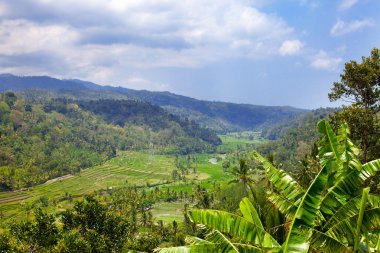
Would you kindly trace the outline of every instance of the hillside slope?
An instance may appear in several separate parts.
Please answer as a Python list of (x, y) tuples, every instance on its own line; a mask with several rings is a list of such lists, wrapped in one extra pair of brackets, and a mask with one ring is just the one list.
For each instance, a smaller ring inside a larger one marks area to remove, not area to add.
[(147, 150), (152, 142), (155, 153), (181, 153), (214, 151), (216, 145), (220, 144), (221, 140), (211, 130), (200, 127), (197, 123), (182, 120), (166, 112), (162, 108), (146, 103), (134, 101), (117, 100), (73, 101), (65, 99), (57, 99), (45, 101), (41, 103), (22, 100), (17, 98), (13, 92), (0, 93), (0, 190), (13, 190), (38, 184), (59, 176), (76, 173), (82, 169), (95, 166), (115, 156), (117, 150)]
[(174, 94), (169, 92), (155, 92), (143, 90), (134, 90), (120, 87), (102, 86), (89, 82), (78, 80), (61, 80), (45, 76), (41, 77), (21, 77), (8, 74), (4, 74), (0, 76), (0, 91), (9, 90), (21, 91), (20, 93), (24, 98), (38, 99), (62, 97), (80, 100), (109, 99), (133, 99), (151, 103), (160, 106), (168, 111), (181, 117), (197, 121), (199, 124), (220, 132), (247, 130), (260, 130), (274, 124), (283, 123), (287, 122), (301, 114), (308, 111), (287, 106), (263, 106), (222, 102), (203, 101), (188, 97)]

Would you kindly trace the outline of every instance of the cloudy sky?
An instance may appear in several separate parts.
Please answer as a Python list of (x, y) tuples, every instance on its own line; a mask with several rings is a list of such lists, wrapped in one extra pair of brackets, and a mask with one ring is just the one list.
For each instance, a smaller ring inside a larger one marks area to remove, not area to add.
[(288, 105), (305, 108), (314, 108), (336, 105), (328, 101), (327, 95), (334, 81), (338, 81), (345, 62), (352, 60), (360, 60), (362, 56), (368, 56), (372, 47), (380, 47), (380, 1), (374, 0), (183, 0), (0, 0), (0, 72), (22, 75), (47, 75), (60, 78), (76, 78), (90, 81), (100, 84), (161, 91), (168, 91), (201, 99), (268, 105)]

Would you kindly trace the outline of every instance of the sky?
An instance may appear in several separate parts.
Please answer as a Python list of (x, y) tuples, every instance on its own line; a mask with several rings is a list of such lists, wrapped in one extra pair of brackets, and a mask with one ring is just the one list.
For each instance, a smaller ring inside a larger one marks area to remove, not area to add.
[(380, 47), (380, 1), (376, 0), (183, 0), (13, 0), (0, 0), (0, 73), (10, 73), (18, 75), (45, 75), (65, 79), (82, 79), (100, 84), (158, 91), (166, 91), (205, 100), (266, 105), (287, 105), (309, 109), (340, 105), (329, 101), (327, 95), (335, 81), (339, 81), (345, 62), (352, 60), (360, 61), (362, 56), (369, 56), (372, 47)]

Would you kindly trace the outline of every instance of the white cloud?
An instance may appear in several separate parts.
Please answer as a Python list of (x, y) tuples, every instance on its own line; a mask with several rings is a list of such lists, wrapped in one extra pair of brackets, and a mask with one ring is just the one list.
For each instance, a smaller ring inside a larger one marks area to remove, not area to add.
[(252, 42), (249, 40), (244, 39), (242, 40), (236, 40), (232, 42), (230, 46), (234, 49), (249, 48), (252, 46)]
[(329, 33), (333, 36), (339, 36), (344, 35), (349, 33), (354, 32), (366, 27), (370, 27), (374, 25), (374, 23), (372, 20), (368, 19), (364, 19), (360, 20), (356, 20), (349, 22), (345, 22), (341, 20), (338, 20), (331, 29)]
[(41, 25), (25, 20), (5, 20), (0, 22), (0, 45), (0, 52), (5, 55), (9, 55), (30, 53), (38, 51), (45, 51), (60, 52), (61, 50), (71, 46), (80, 37), (76, 31), (65, 25)]
[(342, 0), (340, 4), (339, 5), (339, 9), (342, 10), (347, 10), (354, 6), (354, 5), (358, 3), (358, 0)]
[(325, 51), (321, 50), (320, 49), (319, 53), (314, 56), (314, 58), (311, 63), (311, 66), (316, 69), (331, 71), (335, 71), (338, 69), (339, 65), (342, 61), (342, 59), (340, 58), (335, 58), (328, 55)]
[[(125, 69), (139, 70), (140, 69), (168, 67), (195, 68), (225, 59), (241, 57), (258, 58), (269, 57), (276, 54), (285, 41), (294, 36), (292, 27), (277, 15), (264, 12), (258, 9), (265, 1), (254, 3), (248, 0), (194, 0), (190, 1), (162, 0), (125, 1), (119, 0), (85, 0), (81, 1), (73, 0), (58, 1), (50, 0), (26, 0), (22, 3), (15, 1), (0, 1), (0, 15), (2, 9), (7, 10), (7, 17), (0, 22), (0, 54), (9, 58), (15, 56), (35, 58), (40, 63), (22, 61), (0, 65), (3, 69), (11, 69), (18, 73), (25, 71), (30, 74), (45, 73), (49, 75), (82, 78), (101, 83), (108, 83), (112, 80), (126, 78)], [(300, 50), (302, 45), (293, 41), (294, 45), (282, 50), (285, 54), (293, 54)], [(157, 90), (166, 85), (150, 82), (145, 84), (144, 88), (151, 86)], [(135, 80), (129, 80), (129, 84), (136, 84)]]
[(5, 4), (0, 2), (0, 16), (3, 16), (7, 14), (8, 12), (7, 4), (6, 6)]
[(282, 44), (278, 51), (279, 51), (279, 54), (284, 56), (289, 55), (294, 55), (299, 53), (300, 51), (304, 46), (304, 45), (301, 41), (297, 40), (285, 40)]

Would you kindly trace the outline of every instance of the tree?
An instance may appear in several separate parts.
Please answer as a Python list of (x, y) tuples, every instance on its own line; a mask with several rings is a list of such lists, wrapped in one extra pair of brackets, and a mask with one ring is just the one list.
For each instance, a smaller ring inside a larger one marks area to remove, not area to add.
[(376, 114), (369, 108), (364, 108), (357, 105), (347, 106), (349, 107), (344, 106), (342, 111), (336, 113), (330, 116), (330, 120), (336, 129), (341, 123), (346, 122), (350, 129), (350, 136), (360, 147), (362, 151), (362, 160), (365, 162), (372, 159), (378, 158), (380, 154), (380, 150), (378, 142), (380, 136), (378, 120)]
[[(162, 253), (173, 252), (278, 252), (286, 253), (291, 252), (343, 252), (350, 251), (359, 252), (359, 248), (375, 247), (379, 251), (380, 205), (380, 196), (369, 193), (369, 188), (362, 189), (364, 181), (380, 169), (380, 158), (362, 165), (358, 157), (359, 150), (348, 138), (349, 131), (346, 124), (341, 126), (337, 135), (333, 131), (330, 125), (322, 120), (317, 126), (323, 137), (319, 143), (319, 154), (320, 170), (308, 188), (304, 189), (283, 170), (277, 168), (266, 159), (257, 153), (253, 153), (254, 158), (261, 162), (268, 179), (273, 185), (273, 191), (269, 194), (269, 198), (276, 207), (288, 217), (287, 222), (283, 225), (287, 227), (286, 240), (280, 245), (263, 226), (254, 205), (246, 198), (241, 201), (240, 206), (241, 216), (217, 210), (193, 210), (189, 212), (190, 219), (213, 230), (204, 239), (190, 237), (186, 240), (190, 246), (161, 249)], [(370, 236), (375, 234), (375, 240), (361, 240)]]
[(247, 165), (247, 161), (244, 159), (240, 159), (239, 162), (239, 166), (233, 168), (232, 173), (233, 174), (235, 178), (230, 181), (229, 180), (229, 184), (234, 183), (240, 183), (244, 188), (246, 195), (248, 194), (247, 190), (250, 189), (250, 184), (254, 182), (251, 176), (253, 174), (253, 170)]
[(230, 161), (226, 160), (225, 161), (224, 160), (222, 164), (223, 170), (223, 172), (226, 172), (230, 166)]
[(332, 90), (328, 95), (330, 101), (335, 101), (340, 99), (353, 104), (347, 107), (343, 107), (342, 112), (338, 112), (335, 116), (336, 125), (341, 125), (344, 121), (348, 123), (352, 133), (351, 137), (360, 144), (363, 151), (362, 158), (364, 162), (378, 156), (372, 154), (380, 152), (375, 147), (380, 136), (377, 121), (376, 114), (379, 110), (380, 86), (380, 50), (377, 48), (373, 48), (369, 57), (362, 57), (362, 62), (351, 61), (345, 64), (344, 72), (341, 76), (340, 82), (334, 82)]
[[(64, 232), (68, 233), (69, 238), (73, 236), (79, 237), (76, 243), (82, 247), (91, 249), (91, 252), (103, 252), (107, 250), (114, 252), (121, 252), (123, 246), (131, 232), (130, 225), (126, 219), (121, 216), (109, 211), (107, 206), (96, 199), (92, 196), (86, 196), (84, 201), (76, 202), (73, 208), (67, 210), (62, 213), (62, 220)], [(70, 231), (74, 230), (79, 231), (76, 235), (70, 235)], [(70, 248), (73, 245), (66, 245)]]
[(59, 237), (59, 232), (57, 227), (55, 223), (55, 217), (52, 215), (50, 215), (38, 208), (35, 211), (35, 220), (23, 222), (19, 224), (13, 224), (11, 228), (11, 233), (15, 236), (17, 240), (25, 244), (29, 247), (29, 252), (35, 252), (42, 251), (42, 249), (48, 250), (53, 248), (57, 241)]
[(370, 57), (362, 57), (362, 62), (358, 63), (355, 61), (351, 61), (345, 64), (344, 72), (341, 76), (341, 82), (334, 82), (334, 86), (328, 96), (331, 101), (335, 101), (339, 99), (342, 99), (346, 101), (352, 102), (356, 105), (366, 108), (376, 108), (379, 106), (380, 88), (380, 50), (377, 48), (373, 48)]

